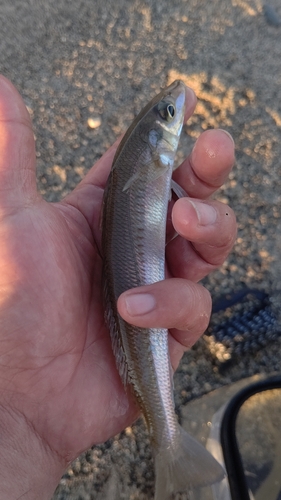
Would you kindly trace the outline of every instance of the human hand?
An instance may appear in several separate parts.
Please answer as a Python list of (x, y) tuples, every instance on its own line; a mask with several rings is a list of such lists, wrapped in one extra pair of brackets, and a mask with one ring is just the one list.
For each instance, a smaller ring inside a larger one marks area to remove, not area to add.
[[(100, 213), (104, 188), (117, 145), (109, 149), (72, 193), (59, 203), (52, 204), (44, 201), (36, 189), (34, 138), (29, 116), (21, 98), (10, 82), (0, 76), (0, 381), (0, 428), (1, 434), (0, 477), (3, 499), (22, 498), (49, 498), (67, 464), (92, 444), (104, 441), (121, 430), (136, 418), (139, 412), (130, 395), (125, 392), (115, 367), (108, 331), (105, 326), (101, 292), (102, 262), (100, 255)], [(200, 224), (198, 199), (206, 199), (223, 184), (234, 162), (234, 143), (223, 131), (206, 131), (198, 140), (190, 156), (175, 173), (174, 178), (194, 198), (178, 200), (170, 213), (176, 231), (181, 235), (167, 244), (167, 278), (172, 278), (144, 289), (155, 297), (155, 308), (148, 314), (137, 314), (136, 289), (121, 296), (118, 301), (119, 313), (128, 321), (140, 326), (171, 328), (170, 342), (172, 363), (176, 366), (184, 350), (195, 342), (207, 326), (211, 305), (209, 294), (197, 281), (223, 262), (234, 243), (236, 231), (235, 218), (231, 209), (215, 201), (204, 201)], [(194, 93), (188, 90), (186, 119), (193, 113), (196, 101)], [(10, 463), (20, 472), (11, 477)], [(128, 308), (129, 295), (134, 296), (133, 304)]]

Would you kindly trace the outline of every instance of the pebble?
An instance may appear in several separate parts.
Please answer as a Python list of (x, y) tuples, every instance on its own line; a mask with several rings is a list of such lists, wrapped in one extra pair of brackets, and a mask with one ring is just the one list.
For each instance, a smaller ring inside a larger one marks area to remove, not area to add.
[(281, 23), (280, 17), (278, 15), (275, 9), (271, 5), (265, 4), (263, 7), (263, 12), (266, 20), (268, 24), (272, 25), (276, 27), (279, 27)]
[(88, 118), (87, 124), (90, 129), (95, 129), (100, 127), (102, 123), (101, 118), (99, 117), (91, 117), (93, 118)]

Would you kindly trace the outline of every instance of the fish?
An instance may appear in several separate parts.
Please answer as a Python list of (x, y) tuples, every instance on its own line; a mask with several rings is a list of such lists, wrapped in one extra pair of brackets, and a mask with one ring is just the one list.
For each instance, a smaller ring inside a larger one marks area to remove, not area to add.
[(155, 500), (167, 500), (176, 492), (217, 482), (224, 477), (223, 469), (207, 450), (180, 427), (174, 409), (173, 376), (168, 347), (168, 330), (161, 328), (139, 328), (124, 321), (117, 311), (117, 298), (126, 290), (144, 285), (148, 285), (165, 279), (165, 244), (168, 203), (171, 198), (171, 186), (181, 197), (183, 190), (172, 181), (175, 158), (184, 119), (186, 94), (186, 87), (182, 81), (177, 80), (153, 98), (138, 115), (128, 129), (115, 154), (104, 194), (102, 225), (103, 287), (105, 310), (105, 319), (109, 329), (117, 367), (125, 387), (130, 387), (143, 414), (149, 431), (155, 466)]

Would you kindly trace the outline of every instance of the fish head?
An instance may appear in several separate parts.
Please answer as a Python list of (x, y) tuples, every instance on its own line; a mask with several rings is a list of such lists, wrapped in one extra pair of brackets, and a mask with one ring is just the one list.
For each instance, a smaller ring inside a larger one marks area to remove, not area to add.
[[(134, 182), (143, 178), (145, 171), (145, 166), (151, 170), (151, 179), (156, 179), (164, 173), (173, 168), (176, 153), (184, 119), (186, 94), (186, 86), (182, 81), (176, 80), (171, 85), (164, 89), (147, 104), (135, 119), (128, 129), (117, 149), (112, 166), (112, 171), (129, 167), (127, 172), (128, 178), (123, 187), (123, 191), (127, 191)], [(132, 156), (132, 161), (123, 161), (123, 158), (127, 158)]]
[(183, 124), (185, 111), (186, 87), (182, 81), (177, 80), (159, 94), (151, 101), (151, 105), (148, 113), (143, 117), (142, 124), (142, 131), (146, 135), (145, 139), (153, 153), (154, 158), (158, 156), (158, 160), (163, 167), (167, 167), (173, 165)]

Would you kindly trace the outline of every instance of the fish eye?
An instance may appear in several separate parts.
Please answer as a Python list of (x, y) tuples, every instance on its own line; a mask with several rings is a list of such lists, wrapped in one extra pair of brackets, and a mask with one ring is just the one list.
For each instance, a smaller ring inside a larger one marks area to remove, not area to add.
[(161, 117), (165, 120), (169, 122), (174, 118), (175, 114), (175, 108), (173, 104), (171, 103), (161, 103), (158, 108), (159, 113)]
[(171, 119), (172, 117), (173, 119), (175, 112), (175, 110), (173, 105), (171, 104), (170, 103), (167, 107), (167, 113)]

